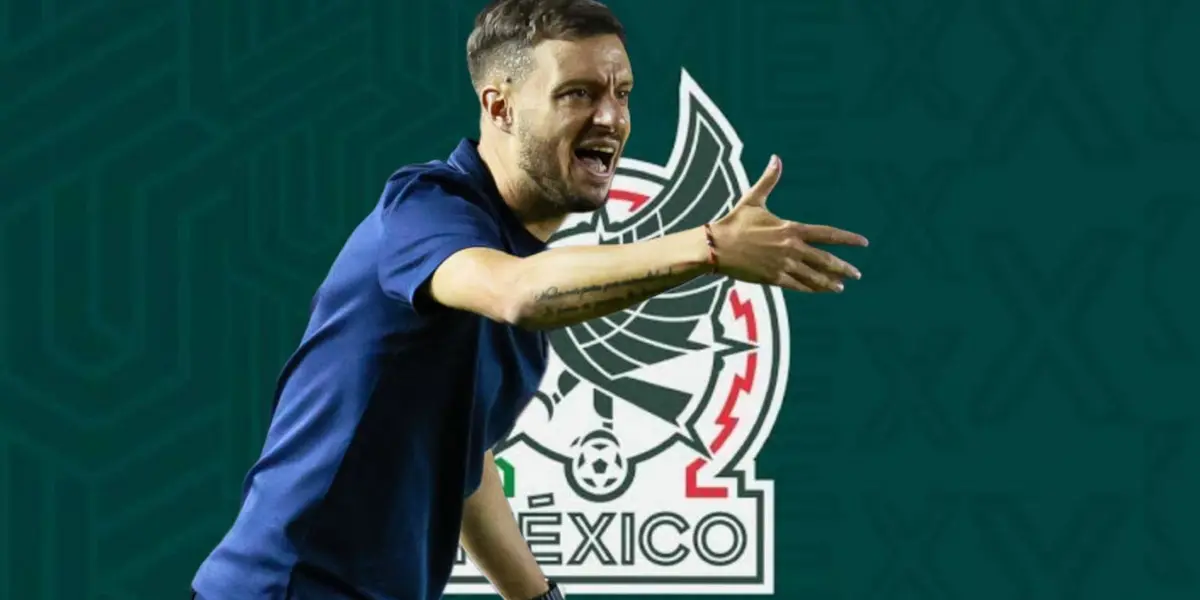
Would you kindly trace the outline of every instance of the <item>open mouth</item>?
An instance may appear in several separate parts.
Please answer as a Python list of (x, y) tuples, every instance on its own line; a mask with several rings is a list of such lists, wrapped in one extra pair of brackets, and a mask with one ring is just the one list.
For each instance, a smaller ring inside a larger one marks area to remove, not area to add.
[(616, 148), (591, 146), (577, 148), (574, 153), (577, 160), (584, 168), (594, 174), (603, 176), (607, 175), (611, 172), (615, 162)]

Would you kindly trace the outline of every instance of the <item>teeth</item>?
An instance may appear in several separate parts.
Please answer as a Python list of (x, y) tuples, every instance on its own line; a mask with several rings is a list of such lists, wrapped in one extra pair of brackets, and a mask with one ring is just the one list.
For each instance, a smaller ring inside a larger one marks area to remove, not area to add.
[(611, 145), (600, 143), (588, 143), (578, 147), (578, 151), (584, 151), (595, 153), (591, 156), (584, 159), (585, 165), (594, 172), (607, 174), (611, 169), (615, 159), (616, 148)]

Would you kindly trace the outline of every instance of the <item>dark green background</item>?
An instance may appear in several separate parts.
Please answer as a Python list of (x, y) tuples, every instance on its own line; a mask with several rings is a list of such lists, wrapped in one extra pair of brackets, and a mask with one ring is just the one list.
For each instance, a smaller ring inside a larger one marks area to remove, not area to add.
[[(846, 253), (866, 274), (842, 296), (789, 297), (795, 351), (788, 396), (759, 471), (778, 481), (778, 596), (793, 599), (1183, 599), (1200, 597), (1200, 394), (1194, 380), (1200, 343), (1195, 238), (1200, 232), (1200, 77), (1200, 4), (1180, 0), (714, 1), (629, 0), (612, 3), (629, 28), (638, 84), (630, 156), (665, 164), (675, 133), (679, 68), (687, 68), (740, 132), (752, 180), (774, 152), (787, 166), (770, 204), (786, 217), (840, 225), (871, 237), (871, 249)], [(459, 137), (476, 132), (476, 109), (465, 72), (463, 46), (478, 2), (282, 0), (3, 0), (0, 14), (0, 599), (165, 599), (183, 597), (193, 571), (236, 514), (242, 474), (260, 447), (274, 377), (302, 331), (310, 296), (349, 230), (370, 207), (393, 168), (446, 155)]]

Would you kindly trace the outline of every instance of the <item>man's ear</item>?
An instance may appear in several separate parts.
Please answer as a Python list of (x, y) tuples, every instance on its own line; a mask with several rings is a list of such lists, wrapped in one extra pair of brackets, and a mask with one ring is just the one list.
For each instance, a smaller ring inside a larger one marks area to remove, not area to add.
[(511, 132), (513, 121), (513, 106), (511, 100), (513, 89), (511, 85), (506, 82), (499, 85), (488, 85), (483, 87), (480, 92), (480, 102), (486, 119), (494, 126), (507, 133)]

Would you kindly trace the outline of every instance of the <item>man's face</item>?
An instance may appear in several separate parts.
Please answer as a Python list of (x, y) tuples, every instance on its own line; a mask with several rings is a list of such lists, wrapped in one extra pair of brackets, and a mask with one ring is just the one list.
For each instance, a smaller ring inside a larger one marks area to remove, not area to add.
[(571, 41), (550, 40), (542, 43), (532, 50), (533, 67), (515, 96), (514, 133), (519, 166), (528, 176), (540, 195), (565, 212), (591, 212), (605, 205), (617, 162), (630, 132), (628, 98), (633, 85), (631, 66), (623, 44), (616, 36), (606, 35)]

